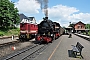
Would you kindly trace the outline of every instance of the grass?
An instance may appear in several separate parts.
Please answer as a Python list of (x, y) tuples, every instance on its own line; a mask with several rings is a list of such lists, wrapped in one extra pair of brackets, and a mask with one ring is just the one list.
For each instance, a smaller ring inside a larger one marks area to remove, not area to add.
[(90, 35), (90, 30), (88, 33), (89, 37)]
[[(88, 35), (90, 36), (90, 30), (87, 34)], [(82, 33), (86, 35), (86, 33), (87, 32), (84, 32)]]
[(14, 35), (18, 35), (20, 30), (19, 28), (11, 28), (5, 29), (7, 28), (3, 28), (1, 29), (0, 27), (0, 36), (9, 36)]

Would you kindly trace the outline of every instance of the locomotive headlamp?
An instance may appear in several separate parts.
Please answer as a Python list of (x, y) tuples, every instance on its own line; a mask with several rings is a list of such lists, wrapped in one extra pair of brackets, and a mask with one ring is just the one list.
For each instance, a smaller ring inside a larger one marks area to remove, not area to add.
[(46, 33), (42, 34), (45, 35), (45, 34)]
[(53, 36), (53, 34), (50, 35)]

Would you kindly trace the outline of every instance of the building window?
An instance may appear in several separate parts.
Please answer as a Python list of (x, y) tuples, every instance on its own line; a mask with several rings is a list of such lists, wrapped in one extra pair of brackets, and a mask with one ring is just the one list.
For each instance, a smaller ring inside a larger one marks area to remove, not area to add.
[(80, 29), (80, 26), (78, 26), (78, 29)]
[(78, 29), (82, 29), (82, 27), (79, 23), (78, 28)]
[(82, 30), (82, 25), (81, 28)]

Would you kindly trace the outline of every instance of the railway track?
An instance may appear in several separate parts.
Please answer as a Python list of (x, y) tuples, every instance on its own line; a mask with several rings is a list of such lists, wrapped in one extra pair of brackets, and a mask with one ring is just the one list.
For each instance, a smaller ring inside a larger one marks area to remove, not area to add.
[(13, 54), (7, 56), (0, 59), (1, 60), (24, 60), (33, 59), (37, 56), (44, 50), (48, 47), (47, 46), (51, 45), (49, 43), (48, 45), (46, 44), (42, 45), (34, 44), (30, 46), (29, 46), (26, 48)]
[(32, 60), (39, 55), (42, 51), (46, 49), (48, 45), (43, 45), (45, 46), (41, 46), (41, 47), (30, 54), (27, 55), (20, 60)]

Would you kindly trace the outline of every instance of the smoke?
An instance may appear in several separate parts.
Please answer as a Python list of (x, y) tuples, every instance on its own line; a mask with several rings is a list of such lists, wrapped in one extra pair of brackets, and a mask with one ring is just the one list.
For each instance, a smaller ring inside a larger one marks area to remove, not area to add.
[(48, 18), (48, 0), (35, 0), (39, 2), (37, 3), (40, 3), (41, 7), (41, 10), (43, 10), (46, 18), (47, 16)]

